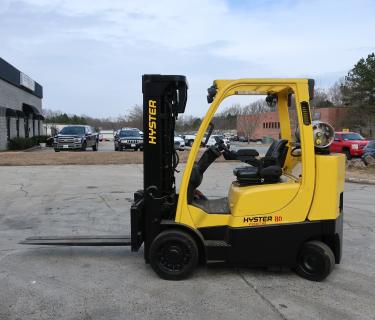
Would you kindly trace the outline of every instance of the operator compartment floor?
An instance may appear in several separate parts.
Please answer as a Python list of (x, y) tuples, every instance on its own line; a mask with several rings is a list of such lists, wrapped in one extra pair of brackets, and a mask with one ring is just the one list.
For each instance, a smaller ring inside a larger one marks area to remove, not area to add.
[(192, 205), (201, 209), (207, 213), (212, 214), (230, 214), (230, 210), (229, 206), (228, 197), (221, 197), (223, 198), (211, 199), (197, 199), (193, 200)]

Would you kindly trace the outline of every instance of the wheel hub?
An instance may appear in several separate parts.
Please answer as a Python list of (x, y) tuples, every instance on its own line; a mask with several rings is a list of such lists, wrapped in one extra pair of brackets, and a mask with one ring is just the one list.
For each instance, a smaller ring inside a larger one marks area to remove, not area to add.
[(177, 263), (181, 262), (182, 258), (183, 258), (183, 254), (181, 250), (181, 249), (176, 246), (171, 246), (166, 250), (165, 255), (166, 260), (170, 263)]
[(185, 248), (180, 244), (169, 244), (163, 247), (160, 251), (159, 256), (159, 262), (162, 267), (170, 271), (179, 271), (183, 269), (185, 265), (189, 264), (189, 254)]

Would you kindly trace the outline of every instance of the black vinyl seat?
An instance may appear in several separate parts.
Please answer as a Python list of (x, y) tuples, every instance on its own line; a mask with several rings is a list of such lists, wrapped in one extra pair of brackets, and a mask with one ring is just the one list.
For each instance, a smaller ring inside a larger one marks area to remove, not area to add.
[(272, 143), (266, 154), (262, 159), (258, 160), (255, 164), (257, 166), (251, 166), (236, 168), (232, 171), (237, 178), (237, 182), (241, 185), (261, 184), (266, 183), (274, 183), (279, 182), (282, 174), (282, 168), (284, 164), (288, 150), (287, 143), (289, 142), (286, 140), (277, 140)]

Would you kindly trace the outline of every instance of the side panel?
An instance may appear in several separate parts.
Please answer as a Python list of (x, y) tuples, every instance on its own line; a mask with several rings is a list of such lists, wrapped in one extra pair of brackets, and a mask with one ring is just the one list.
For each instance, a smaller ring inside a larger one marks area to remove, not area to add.
[(330, 155), (316, 155), (316, 186), (312, 205), (308, 217), (309, 220), (336, 219), (340, 211), (340, 194), (344, 191), (345, 173), (345, 155), (341, 154), (332, 154)]
[(233, 183), (230, 188), (229, 195), (229, 205), (231, 210), (231, 214), (235, 217), (240, 217), (244, 216), (269, 214), (280, 210), (290, 203), (295, 197), (300, 187), (299, 182), (288, 182), (282, 183), (260, 185), (246, 186), (241, 187)]

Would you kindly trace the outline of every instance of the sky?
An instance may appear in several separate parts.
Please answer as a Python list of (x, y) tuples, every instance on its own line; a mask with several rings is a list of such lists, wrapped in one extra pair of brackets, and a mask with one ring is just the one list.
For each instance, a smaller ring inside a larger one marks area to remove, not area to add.
[(230, 79), (260, 77), (304, 77), (315, 78), (319, 87), (328, 87), (347, 73), (359, 59), (375, 51), (374, 35), (375, 31), (375, 0), (307, 0), (252, 0), (191, 0), (187, 1), (165, 0), (151, 1), (135, 0), (0, 0), (0, 56), (44, 86), (43, 108), (57, 110), (73, 114), (84, 114), (94, 117), (115, 117), (126, 114), (130, 107), (142, 103), (141, 76), (147, 73), (172, 74), (182, 74), (187, 76), (189, 83), (187, 114), (202, 116), (207, 109), (206, 91), (214, 79)]

